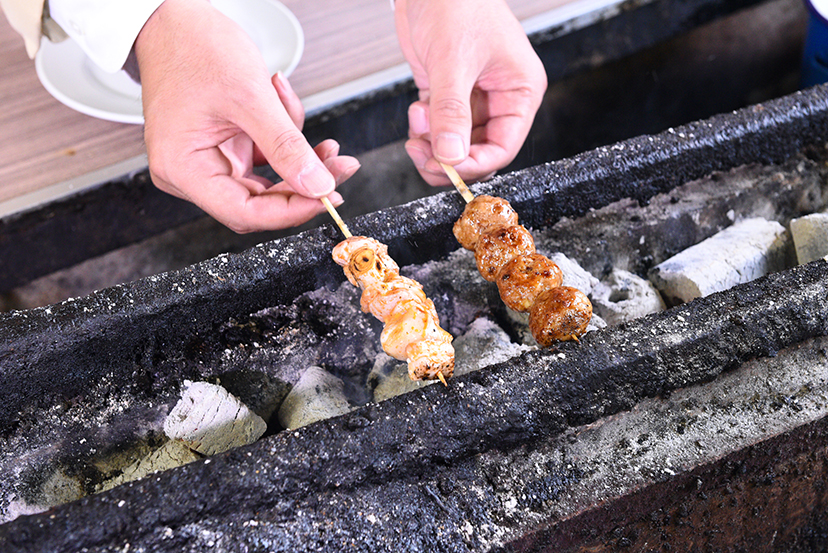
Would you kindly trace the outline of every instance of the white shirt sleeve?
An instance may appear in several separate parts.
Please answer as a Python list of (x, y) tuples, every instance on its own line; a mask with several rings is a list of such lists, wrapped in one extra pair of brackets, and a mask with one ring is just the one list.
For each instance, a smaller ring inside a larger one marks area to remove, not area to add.
[(81, 48), (93, 62), (106, 72), (114, 73), (122, 68), (137, 36), (148, 19), (164, 0), (49, 0), (50, 15)]

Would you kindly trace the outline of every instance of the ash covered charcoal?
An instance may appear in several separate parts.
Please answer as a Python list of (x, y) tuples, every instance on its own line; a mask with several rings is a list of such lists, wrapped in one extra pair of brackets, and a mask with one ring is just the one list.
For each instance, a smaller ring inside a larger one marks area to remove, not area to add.
[(461, 248), (449, 254), (445, 260), (427, 262), (421, 265), (401, 267), (400, 273), (422, 284), (427, 295), (434, 303), (443, 327), (455, 337), (461, 335), (472, 322), (479, 317), (500, 311), (502, 303), (496, 286), (484, 280), (480, 275), (477, 269), (474, 253)]
[(456, 339), (454, 343), (457, 352), (458, 362), (455, 370), (457, 374), (464, 374), (482, 369), (482, 368), (514, 358), (529, 350), (536, 349), (535, 347), (514, 343), (503, 329), (489, 319), (481, 317), (472, 322), (465, 333)]
[(577, 261), (568, 257), (563, 252), (555, 252), (548, 255), (549, 259), (559, 266), (563, 274), (563, 278), (561, 286), (567, 286), (579, 289), (587, 295), (590, 296), (595, 288), (599, 285), (599, 280), (588, 271), (583, 268)]
[(563, 218), (550, 227), (533, 232), (538, 250), (559, 251), (576, 258), (585, 269), (599, 278), (604, 278), (616, 267), (643, 277), (654, 266), (731, 225), (738, 219), (761, 217), (787, 226), (791, 219), (825, 209), (824, 198), (828, 198), (828, 166), (823, 162), (827, 152), (823, 150), (799, 154), (779, 165), (745, 165), (683, 184), (669, 192), (654, 196), (644, 206), (631, 199), (621, 200), (599, 209), (594, 209), (577, 219)]
[(278, 421), (285, 429), (296, 429), (314, 422), (346, 413), (353, 409), (345, 395), (344, 382), (340, 379), (319, 367), (309, 367), (302, 375), (282, 404), (278, 413)]
[(378, 402), (434, 384), (438, 382), (433, 380), (411, 380), (408, 374), (407, 364), (397, 360), (383, 352), (376, 357), (373, 367), (367, 378), (367, 387), (373, 390), (373, 401)]
[(828, 256), (828, 212), (820, 212), (807, 215), (791, 220), (789, 227), (794, 242), (798, 264), (804, 264)]
[(590, 297), (595, 310), (608, 325), (614, 325), (639, 318), (648, 314), (664, 310), (666, 306), (658, 290), (647, 280), (621, 269), (614, 269), (609, 276), (594, 288)]
[(653, 268), (648, 277), (669, 301), (686, 302), (705, 296), (786, 268), (789, 264), (790, 235), (780, 223), (759, 218), (753, 218), (738, 222), (713, 236), (681, 252)]
[(221, 331), (220, 343), (224, 348), (219, 358), (207, 361), (213, 368), (214, 373), (219, 374), (237, 371), (257, 371), (290, 385), (295, 384), (308, 367), (319, 366), (343, 378), (361, 382), (371, 367), (371, 362), (380, 350), (380, 323), (359, 310), (359, 290), (345, 282), (332, 292), (324, 288), (303, 294), (293, 304), (276, 306), (257, 312), (244, 324), (229, 322)]
[[(506, 361), (536, 347), (514, 343), (503, 329), (488, 318), (481, 317), (474, 320), (468, 327), (465, 333), (455, 339), (453, 343), (456, 354), (455, 376), (466, 374), (500, 362)], [(381, 353), (375, 362), (374, 367), (368, 378), (368, 385), (374, 389), (374, 401), (380, 401), (418, 389), (433, 383), (415, 382), (408, 378), (406, 366), (387, 355)]]
[(169, 440), (157, 449), (153, 450), (145, 456), (125, 467), (118, 475), (103, 482), (96, 488), (96, 492), (105, 491), (125, 483), (137, 480), (156, 473), (193, 462), (202, 457), (186, 444), (178, 440)]
[(254, 442), (266, 431), (267, 426), (264, 420), (253, 412), (237, 398), (229, 393), (223, 387), (205, 382), (193, 382), (185, 381), (182, 396), (170, 412), (164, 423), (164, 432), (171, 439), (181, 441), (194, 450), (205, 455), (211, 455)]

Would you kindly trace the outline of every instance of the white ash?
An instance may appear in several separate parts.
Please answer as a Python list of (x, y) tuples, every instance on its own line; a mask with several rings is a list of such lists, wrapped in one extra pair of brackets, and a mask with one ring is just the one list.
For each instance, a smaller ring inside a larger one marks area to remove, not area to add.
[(164, 432), (169, 438), (182, 441), (192, 449), (206, 455), (211, 455), (254, 442), (267, 430), (265, 421), (224, 388), (210, 383), (185, 381), (182, 397), (172, 409), (164, 423)]
[(295, 429), (317, 421), (346, 413), (353, 409), (345, 394), (343, 381), (320, 367), (314, 367), (307, 368), (286, 398), (279, 409), (278, 416), (279, 423), (286, 429)]
[(811, 214), (791, 220), (789, 227), (793, 238), (798, 264), (804, 264), (828, 256), (828, 212)]
[(609, 276), (593, 289), (591, 299), (595, 313), (601, 316), (607, 325), (615, 325), (641, 317), (646, 315), (664, 310), (666, 306), (661, 296), (652, 283), (632, 273), (619, 269), (614, 269)]
[(759, 218), (754, 218), (738, 222), (713, 236), (683, 251), (653, 268), (648, 277), (668, 300), (685, 302), (750, 281), (770, 273), (787, 268), (786, 258), (791, 236), (780, 223)]

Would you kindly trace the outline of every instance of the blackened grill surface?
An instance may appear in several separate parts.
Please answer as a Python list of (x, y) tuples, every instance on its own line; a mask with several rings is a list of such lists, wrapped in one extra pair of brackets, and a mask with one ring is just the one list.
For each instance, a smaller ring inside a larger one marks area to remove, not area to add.
[[(17, 426), (21, 412), (76, 396), (84, 390), (90, 378), (116, 370), (112, 377), (130, 380), (143, 359), (165, 359), (169, 346), (189, 342), (231, 318), (240, 318), (274, 304), (287, 304), (304, 292), (344, 279), (328, 255), (339, 239), (338, 231), (332, 225), (259, 246), (242, 254), (222, 256), (188, 268), (106, 290), (59, 306), (0, 316), (0, 359), (4, 367), (0, 379), (6, 398), (0, 407), (0, 434)], [(677, 128), (654, 136), (643, 136), (567, 159), (510, 174), (472, 188), (475, 192), (505, 197), (513, 204), (527, 227), (544, 228), (566, 216), (571, 218), (630, 196), (645, 204), (654, 195), (703, 175), (751, 162), (781, 162), (806, 146), (828, 140), (828, 86), (818, 86), (780, 99)], [(353, 231), (373, 237), (389, 245), (389, 252), (402, 265), (438, 258), (457, 248), (450, 229), (462, 210), (463, 200), (455, 193), (449, 192), (348, 221)]]
[[(828, 262), (821, 260), (586, 337), (581, 344), (565, 343), (555, 350), (531, 351), (517, 360), (459, 378), (448, 388), (430, 387), (294, 432), (283, 433), (249, 446), (71, 503), (39, 515), (19, 518), (0, 527), (0, 545), (4, 551), (48, 551), (86, 548), (105, 552), (124, 545), (168, 549), (163, 543), (165, 527), (179, 530), (196, 521), (222, 520), (223, 533), (241, 541), (253, 539), (247, 532), (256, 532), (259, 540), (295, 551), (339, 551), (346, 545), (342, 535), (359, 536), (353, 550), (392, 550), (400, 539), (396, 522), (381, 524), (344, 514), (355, 497), (367, 494), (391, 513), (398, 509), (406, 489), (484, 451), (526, 446), (562, 432), (567, 426), (587, 423), (631, 407), (642, 399), (713, 378), (751, 358), (772, 355), (783, 348), (828, 333)], [(463, 522), (426, 491), (435, 505), (410, 504), (403, 509), (410, 517), (401, 523), (419, 550), (431, 550), (432, 525), (445, 525), (461, 535)], [(275, 524), (270, 530), (245, 528), (240, 521), (262, 512)], [(451, 549), (460, 551), (476, 549), (460, 540)], [(469, 524), (485, 525), (485, 512)]]
[[(769, 355), (810, 338), (828, 335), (828, 263), (819, 261), (584, 338), (583, 344), (564, 344), (555, 350), (528, 353), (516, 360), (458, 379), (450, 388), (433, 387), (367, 407), (343, 417), (271, 437), (246, 447), (0, 526), (0, 549), (9, 551), (112, 550), (130, 547), (172, 551), (199, 550), (186, 534), (216, 528), (229, 540), (257, 548), (340, 551), (351, 537), (364, 550), (395, 549), (434, 550), (438, 525), (454, 537), (449, 549), (474, 551), (479, 545), (464, 532), (464, 523), (484, 529), (488, 514), (470, 504), (463, 519), (442, 499), (478, 453), (529, 447), (574, 425), (586, 424), (633, 406), (640, 400), (713, 378), (749, 359)], [(130, 383), (137, 369), (163, 359), (168, 351), (228, 321), (344, 278), (328, 256), (338, 237), (332, 225), (291, 239), (266, 244), (238, 256), (223, 256), (187, 269), (112, 288), (76, 301), (37, 310), (4, 315), (0, 321), (2, 383), (7, 399), (0, 408), (0, 429), (12, 430), (26, 412), (79, 394), (104, 373)], [(651, 137), (642, 137), (567, 160), (500, 178), (475, 190), (509, 198), (529, 226), (540, 227), (632, 195), (642, 202), (689, 179), (746, 162), (780, 161), (807, 145), (825, 142), (826, 89), (819, 88)], [(446, 194), (348, 222), (352, 229), (390, 243), (392, 254), (403, 263), (422, 262), (456, 248), (448, 233), (463, 204), (456, 194)], [(350, 505), (381, 504), (389, 519), (354, 518)], [(269, 521), (267, 529), (243, 524), (260, 515)], [(578, 474), (561, 474), (561, 485)]]

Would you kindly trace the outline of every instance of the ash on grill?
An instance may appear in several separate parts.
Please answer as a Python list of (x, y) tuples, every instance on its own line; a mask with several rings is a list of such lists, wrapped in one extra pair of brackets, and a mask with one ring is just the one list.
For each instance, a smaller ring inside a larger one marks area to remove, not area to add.
[[(406, 365), (387, 356), (379, 347), (381, 323), (359, 310), (359, 290), (346, 282), (304, 294), (290, 305), (277, 305), (242, 320), (230, 320), (214, 332), (186, 345), (168, 359), (158, 360), (145, 377), (125, 387), (113, 382), (99, 382), (82, 402), (57, 406), (48, 413), (30, 413), (13, 435), (3, 437), (0, 461), (0, 521), (35, 511), (126, 481), (135, 463), (160, 468), (199, 457), (189, 449), (183, 456), (163, 433), (163, 422), (178, 400), (184, 381), (219, 383), (227, 393), (267, 422), (267, 435), (427, 385), (409, 380)], [(747, 166), (686, 184), (641, 206), (629, 199), (592, 212), (577, 220), (564, 219), (548, 229), (533, 230), (537, 249), (560, 266), (565, 276), (564, 285), (575, 286), (591, 296), (597, 315), (592, 328), (619, 323), (665, 308), (661, 297), (645, 277), (656, 265), (744, 219), (760, 217), (788, 228), (791, 219), (824, 210), (827, 197), (825, 151), (807, 152), (781, 166)], [(526, 315), (509, 311), (500, 299), (497, 287), (479, 276), (473, 253), (459, 247), (447, 259), (401, 268), (401, 273), (420, 282), (435, 305), (443, 327), (455, 337), (457, 376), (516, 356), (536, 346), (527, 327)], [(794, 251), (788, 238), (784, 251)], [(462, 377), (449, 385), (463, 386)], [(819, 229), (819, 223), (799, 226)], [(589, 347), (588, 334), (581, 347)]]

